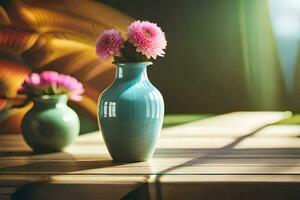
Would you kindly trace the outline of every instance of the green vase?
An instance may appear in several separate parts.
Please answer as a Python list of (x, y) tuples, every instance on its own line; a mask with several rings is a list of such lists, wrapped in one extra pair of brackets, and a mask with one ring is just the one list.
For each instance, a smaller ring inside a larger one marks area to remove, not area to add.
[(22, 123), (22, 128), (23, 136), (26, 142), (34, 151), (41, 152), (45, 152), (62, 151), (64, 147), (65, 147), (72, 143), (79, 134), (79, 119), (77, 115), (74, 110), (68, 107), (67, 103), (68, 99), (67, 95), (45, 95), (40, 97), (33, 99), (33, 106), (24, 117)]

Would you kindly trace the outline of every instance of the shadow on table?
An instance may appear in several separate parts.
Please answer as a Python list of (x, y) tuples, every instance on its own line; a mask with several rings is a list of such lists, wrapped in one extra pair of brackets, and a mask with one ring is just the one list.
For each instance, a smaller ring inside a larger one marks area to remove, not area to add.
[[(272, 173), (263, 173), (259, 175), (277, 175), (293, 167), (297, 164), (299, 164), (300, 154), (300, 148), (250, 148), (236, 149), (235, 147), (243, 141), (256, 133), (266, 127), (265, 126), (249, 134), (237, 138), (232, 142), (221, 148), (209, 149), (200, 149), (196, 148), (192, 149), (170, 148), (161, 148), (157, 149), (154, 155), (155, 158), (161, 158), (166, 157), (171, 158), (180, 157), (184, 158), (184, 155), (192, 155), (193, 158), (183, 163), (161, 171), (157, 175), (154, 182), (155, 186), (156, 200), (160, 200), (164, 199), (162, 193), (162, 186), (161, 179), (164, 175), (171, 174), (179, 174), (174, 172), (174, 171), (184, 167), (205, 164), (213, 164), (220, 159), (224, 159), (224, 156), (228, 156), (227, 159), (240, 159), (244, 156), (245, 159), (268, 159), (272, 162), (263, 164), (259, 166), (262, 171), (269, 171), (263, 169), (270, 169), (270, 164), (278, 159), (289, 159), (289, 165), (285, 165), (281, 166), (281, 170), (277, 171), (272, 168)], [(280, 188), (278, 184), (274, 183), (267, 183), (270, 188), (278, 188), (276, 191), (285, 190), (290, 193), (290, 197), (300, 197), (300, 192), (296, 193), (293, 191), (300, 191), (300, 187), (298, 183), (286, 183), (284, 188)], [(122, 200), (130, 200), (137, 199), (142, 191), (147, 196), (142, 199), (150, 199), (149, 183), (145, 183), (145, 184), (125, 196)], [(246, 198), (247, 199), (252, 199), (257, 191), (260, 191), (263, 195), (266, 188), (265, 183), (261, 183), (262, 187), (260, 188), (250, 187), (251, 185), (244, 184), (242, 186), (237, 183), (237, 187), (242, 187), (249, 188), (245, 195), (253, 195)], [(273, 198), (274, 199), (286, 199), (286, 193), (282, 195), (268, 191), (265, 195)], [(206, 199), (215, 199), (219, 194), (211, 194), (210, 197), (202, 197)], [(214, 183), (214, 185), (224, 192), (227, 192), (223, 187), (219, 187), (220, 183)], [(241, 195), (236, 190), (234, 199), (240, 199)], [(245, 173), (230, 173), (230, 175), (245, 175)], [(300, 175), (300, 174), (284, 173), (290, 175)], [(214, 175), (225, 175), (227, 174), (217, 173)], [(214, 173), (203, 174), (200, 175), (210, 175)], [(294, 137), (298, 139), (299, 135)], [(256, 166), (250, 166), (252, 169)], [(233, 183), (230, 187), (234, 187)], [(246, 175), (252, 175), (250, 173)]]
[(2, 152), (0, 150), (0, 157), (7, 157), (14, 156), (18, 157), (29, 156), (36, 155), (34, 152), (30, 151), (12, 151), (6, 152), (8, 151)]
[[(1, 157), (10, 156), (15, 156), (14, 166), (5, 166), (6, 164), (2, 162), (0, 169), (0, 173), (11, 174), (19, 173), (21, 172), (29, 174), (31, 173), (58, 174), (64, 174), (78, 171), (109, 167), (114, 166), (122, 165), (122, 163), (114, 163), (111, 159), (103, 160), (78, 160), (70, 154), (66, 152), (44, 153), (36, 153), (29, 151), (19, 152), (0, 152)], [(31, 161), (27, 160), (25, 156), (30, 156)], [(22, 159), (18, 159), (18, 157), (22, 157)]]
[[(6, 156), (15, 156), (13, 162), (14, 166), (4, 166), (7, 164), (3, 163), (0, 165), (5, 167), (0, 168), (0, 175), (18, 175), (18, 174), (29, 177), (29, 180), (25, 181), (27, 184), (17, 189), (17, 191), (13, 193), (11, 199), (14, 200), (28, 200), (35, 199), (36, 187), (40, 184), (47, 184), (47, 182), (52, 180), (52, 176), (61, 175), (66, 175), (70, 173), (75, 173), (81, 171), (122, 165), (122, 163), (116, 163), (109, 159), (105, 160), (77, 160), (70, 154), (65, 152), (51, 153), (47, 153), (39, 154), (28, 151), (22, 152), (0, 152), (1, 155)], [(40, 180), (33, 182), (35, 183), (30, 184), (30, 175), (40, 175)], [(30, 156), (30, 161), (26, 160), (26, 156)]]

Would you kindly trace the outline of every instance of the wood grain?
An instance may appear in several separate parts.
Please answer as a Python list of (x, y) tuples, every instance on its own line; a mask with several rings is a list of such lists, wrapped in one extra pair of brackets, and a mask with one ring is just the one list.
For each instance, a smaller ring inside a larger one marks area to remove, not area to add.
[(289, 112), (236, 112), (169, 128), (163, 129), (154, 157), (149, 162), (129, 163), (116, 163), (112, 161), (107, 151), (100, 133), (97, 132), (80, 136), (74, 145), (70, 146), (63, 152), (44, 154), (33, 154), (19, 135), (0, 135), (0, 189), (0, 195), (14, 194), (16, 198), (26, 195), (30, 199), (99, 199), (100, 195), (104, 199), (119, 199), (133, 196), (138, 199), (222, 199), (252, 199), (283, 199), (283, 195), (279, 194), (280, 189), (290, 194), (291, 199), (298, 197), (300, 189), (300, 151), (299, 147), (300, 125), (272, 125), (276, 122), (289, 116)]

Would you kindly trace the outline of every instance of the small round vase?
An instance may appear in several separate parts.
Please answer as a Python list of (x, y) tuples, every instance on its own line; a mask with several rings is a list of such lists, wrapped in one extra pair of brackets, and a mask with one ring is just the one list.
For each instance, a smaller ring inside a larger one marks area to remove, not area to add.
[(45, 95), (33, 99), (34, 104), (32, 108), (26, 114), (23, 119), (22, 124), (22, 128), (23, 136), (26, 142), (34, 151), (41, 152), (47, 152), (62, 151), (64, 147), (65, 147), (72, 143), (79, 134), (79, 119), (75, 111), (68, 107), (67, 102), (68, 98), (67, 95)]
[(106, 145), (110, 154), (114, 161), (121, 162), (134, 162), (145, 161), (152, 157), (159, 134), (162, 127), (164, 112), (164, 102), (161, 94), (150, 82), (147, 75), (147, 66), (153, 64), (150, 62), (142, 62), (138, 63), (127, 63), (117, 64), (115, 80), (100, 96), (98, 104), (99, 108), (98, 113), (98, 122)]

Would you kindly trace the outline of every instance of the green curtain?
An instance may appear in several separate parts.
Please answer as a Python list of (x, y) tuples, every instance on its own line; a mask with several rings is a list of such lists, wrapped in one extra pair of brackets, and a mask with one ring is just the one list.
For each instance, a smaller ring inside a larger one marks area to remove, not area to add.
[(283, 83), (281, 69), (276, 47), (276, 43), (272, 31), (271, 18), (270, 20), (268, 0), (240, 0), (240, 17), (241, 42), (243, 54), (243, 58), (247, 89), (252, 108), (261, 110), (280, 109), (282, 106), (282, 97), (284, 93), (283, 88)]

